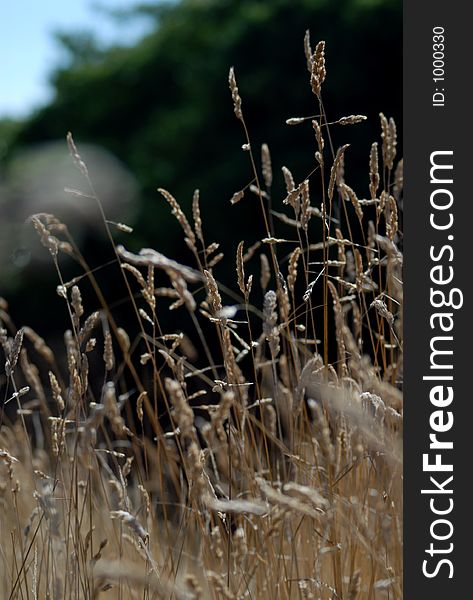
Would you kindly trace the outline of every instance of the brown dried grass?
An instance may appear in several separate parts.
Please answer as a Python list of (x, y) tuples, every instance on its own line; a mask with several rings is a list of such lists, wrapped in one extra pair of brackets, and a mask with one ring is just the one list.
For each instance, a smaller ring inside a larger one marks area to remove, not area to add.
[[(65, 361), (58, 360), (43, 339), (29, 328), (14, 329), (5, 300), (0, 300), (0, 340), (5, 357), (4, 398), (18, 407), (13, 422), (2, 415), (0, 435), (0, 597), (12, 599), (262, 598), (340, 600), (402, 599), (402, 285), (402, 256), (398, 247), (398, 202), (402, 189), (402, 171), (393, 172), (396, 149), (395, 123), (381, 114), (383, 177), (379, 175), (376, 143), (368, 156), (370, 202), (361, 200), (339, 175), (346, 144), (332, 156), (324, 147), (322, 128), (328, 126), (322, 103), (322, 87), (326, 74), (323, 42), (312, 52), (308, 32), (304, 41), (311, 86), (317, 98), (320, 118), (312, 121), (318, 145), (315, 169), (298, 186), (286, 166), (283, 170), (288, 196), (277, 203), (288, 210), (281, 219), (294, 225), (299, 244), (285, 256), (286, 242), (262, 230), (262, 243), (268, 243), (268, 254), (257, 254), (258, 242), (244, 254), (244, 242), (239, 243), (236, 260), (239, 292), (230, 305), (216, 274), (218, 242), (205, 247), (198, 193), (193, 196), (193, 230), (177, 199), (161, 189), (183, 231), (197, 264), (190, 268), (147, 248), (137, 255), (116, 246), (99, 202), (105, 228), (123, 272), (134, 276), (128, 284), (132, 308), (141, 333), (134, 342), (117, 324), (91, 270), (68, 238), (67, 227), (48, 215), (35, 215), (33, 222), (59, 273), (59, 293), (67, 304), (71, 321), (65, 335)], [(250, 160), (252, 188), (259, 197), (265, 224), (270, 222), (272, 174), (269, 148), (262, 145), (262, 191), (233, 68), (229, 80), (236, 116), (241, 123)], [(186, 336), (167, 330), (165, 314), (156, 312), (156, 298), (169, 298), (173, 310), (188, 311), (208, 364), (204, 369), (194, 366), (196, 351)], [(58, 255), (72, 252), (96, 291), (99, 308), (86, 317), (77, 277), (72, 284), (63, 282)], [(367, 223), (368, 247), (359, 246), (352, 235), (348, 216), (334, 229), (331, 204), (339, 199), (344, 210), (347, 195), (353, 205), (361, 228)], [(73, 159), (90, 187), (88, 197), (95, 198), (88, 171), (70, 134), (67, 139)], [(259, 271), (264, 306), (252, 306), (252, 281)], [(200, 324), (204, 319), (213, 324), (218, 345), (210, 347)], [(312, 240), (312, 217), (323, 218), (323, 240)], [(311, 205), (311, 192), (320, 176), (321, 210)], [(154, 288), (154, 268), (169, 278), (169, 287)], [(325, 301), (321, 310), (311, 303), (316, 288)], [(90, 381), (104, 380), (102, 392), (94, 396)], [(350, 116), (332, 124), (353, 125), (363, 120)], [(375, 204), (376, 222), (362, 217)], [(336, 362), (329, 364), (329, 348), (336, 348)], [(103, 348), (98, 360), (93, 353), (96, 346)], [(287, 282), (279, 265), (286, 262)], [(395, 181), (395, 197), (388, 192)]]

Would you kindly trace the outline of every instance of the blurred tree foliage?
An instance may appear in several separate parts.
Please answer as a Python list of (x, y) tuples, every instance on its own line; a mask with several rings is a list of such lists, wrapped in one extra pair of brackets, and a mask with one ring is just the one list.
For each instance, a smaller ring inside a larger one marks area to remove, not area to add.
[[(221, 242), (233, 260), (233, 250), (241, 237), (253, 242), (262, 235), (258, 200), (249, 193), (237, 206), (230, 206), (229, 198), (252, 179), (247, 153), (240, 148), (244, 141), (240, 124), (234, 117), (227, 81), (229, 66), (234, 65), (253, 148), (267, 142), (272, 153), (275, 176), (274, 205), (280, 211), (283, 192), (281, 165), (288, 165), (299, 182), (314, 166), (315, 143), (310, 121), (293, 128), (284, 124), (287, 117), (312, 115), (317, 111), (317, 102), (311, 92), (303, 49), (304, 32), (310, 28), (313, 45), (322, 38), (326, 41), (327, 78), (322, 96), (329, 121), (351, 114), (366, 114), (369, 121), (353, 127), (332, 128), (334, 146), (350, 141), (356, 145), (346, 156), (346, 181), (364, 195), (368, 193), (368, 160), (370, 143), (379, 137), (379, 111), (399, 119), (401, 111), (402, 2), (398, 0), (186, 0), (175, 3), (143, 3), (124, 17), (147, 14), (156, 25), (136, 46), (103, 49), (89, 34), (64, 34), (58, 38), (69, 54), (69, 62), (53, 72), (54, 99), (15, 130), (7, 153), (11, 157), (23, 147), (49, 140), (64, 139), (67, 131), (72, 131), (77, 144), (92, 142), (103, 146), (122, 160), (139, 180), (140, 192), (133, 242), (126, 242), (132, 246), (150, 245), (188, 260), (180, 230), (155, 188), (163, 187), (172, 192), (188, 212), (194, 188), (200, 188), (206, 240)], [(229, 275), (233, 280), (234, 270), (228, 261)]]

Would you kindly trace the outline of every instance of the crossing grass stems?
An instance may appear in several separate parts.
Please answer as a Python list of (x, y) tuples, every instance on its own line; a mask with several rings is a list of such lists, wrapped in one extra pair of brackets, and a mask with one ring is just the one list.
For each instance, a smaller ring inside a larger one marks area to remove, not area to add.
[[(108, 221), (72, 135), (66, 136), (72, 158), (84, 178), (85, 196), (94, 199), (129, 295), (130, 317), (136, 320), (139, 336), (133, 340), (117, 321), (110, 307), (114, 299), (106, 298), (67, 227), (53, 215), (41, 213), (30, 218), (57, 271), (58, 289), (68, 311), (63, 357), (52, 351), (46, 340), (29, 327), (15, 327), (5, 299), (0, 300), (1, 341), (5, 365), (2, 381), (4, 404), (0, 434), (0, 596), (7, 599), (175, 599), (250, 599), (393, 600), (402, 598), (402, 267), (401, 236), (402, 161), (396, 158), (396, 124), (381, 113), (381, 143), (374, 142), (367, 158), (367, 196), (358, 195), (346, 180), (345, 159), (353, 150), (346, 145), (333, 149), (330, 134), (334, 127), (358, 126), (366, 117), (354, 114), (328, 123), (322, 98), (326, 74), (324, 41), (312, 48), (308, 31), (303, 42), (317, 116), (289, 118), (287, 124), (314, 128), (314, 169), (298, 183), (286, 166), (281, 174), (273, 173), (269, 146), (263, 144), (260, 155), (252, 144), (234, 69), (230, 69), (229, 80), (235, 115), (241, 125), (243, 149), (249, 157), (249, 182), (228, 198), (233, 202), (256, 202), (262, 218), (261, 240), (252, 244), (236, 236), (235, 287), (232, 291), (219, 284), (219, 240), (207, 241), (198, 191), (194, 194), (190, 218), (168, 190), (158, 189), (177, 221), (193, 258), (187, 266), (151, 248), (134, 254), (115, 242), (116, 232), (132, 234), (128, 226)], [(170, 310), (188, 312), (194, 331), (168, 331), (163, 301)], [(72, 281), (64, 281), (60, 256), (71, 255), (81, 269)], [(84, 306), (80, 288), (86, 282), (95, 290), (96, 306)], [(285, 181), (286, 197), (272, 197), (273, 180)], [(280, 221), (293, 232), (291, 241), (277, 236)], [(99, 393), (92, 391), (91, 379), (104, 381)], [(218, 345), (205, 338), (210, 322)], [(335, 202), (340, 205), (340, 219), (335, 219)]]

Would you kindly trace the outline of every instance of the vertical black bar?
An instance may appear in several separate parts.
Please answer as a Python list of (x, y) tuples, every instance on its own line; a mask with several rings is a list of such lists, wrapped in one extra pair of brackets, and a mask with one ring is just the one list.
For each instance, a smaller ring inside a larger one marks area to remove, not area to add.
[(472, 274), (473, 154), (470, 80), (473, 38), (468, 3), (460, 0), (407, 0), (404, 4), (404, 145), (405, 167), (404, 223), (405, 335), (404, 549), (404, 599), (411, 600), (423, 598), (430, 600), (472, 597), (469, 541), (473, 532), (472, 452), (473, 430), (473, 375), (471, 340), (473, 330), (470, 293)]

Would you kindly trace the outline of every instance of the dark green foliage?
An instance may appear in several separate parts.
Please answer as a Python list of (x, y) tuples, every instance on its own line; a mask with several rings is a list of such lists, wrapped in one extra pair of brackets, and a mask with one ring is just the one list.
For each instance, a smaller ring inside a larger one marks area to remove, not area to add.
[(168, 188), (188, 212), (193, 190), (200, 187), (207, 241), (220, 241), (233, 264), (234, 249), (224, 231), (244, 223), (247, 229), (246, 239), (259, 239), (263, 231), (256, 197), (249, 194), (235, 207), (230, 206), (229, 198), (252, 178), (247, 154), (240, 149), (244, 140), (240, 124), (234, 117), (227, 80), (229, 66), (234, 65), (246, 118), (257, 157), (262, 142), (268, 143), (272, 154), (275, 183), (273, 194), (275, 207), (280, 210), (283, 188), (280, 166), (287, 164), (298, 182), (314, 167), (315, 142), (310, 122), (293, 128), (285, 125), (286, 118), (317, 113), (317, 102), (310, 89), (303, 48), (304, 31), (310, 28), (313, 45), (322, 38), (326, 41), (327, 80), (322, 94), (330, 121), (355, 112), (368, 115), (368, 122), (352, 127), (332, 128), (334, 146), (357, 141), (357, 156), (346, 153), (348, 183), (364, 195), (368, 194), (367, 166), (371, 141), (379, 138), (379, 111), (398, 118), (401, 110), (401, 88), (402, 8), (400, 0), (188, 0), (174, 4), (144, 3), (136, 12), (151, 14), (157, 23), (154, 31), (133, 48), (112, 48), (105, 52), (98, 49), (90, 38), (62, 37), (72, 57), (69, 67), (53, 73), (55, 96), (51, 103), (28, 120), (17, 134), (9, 155), (30, 144), (63, 138), (70, 129), (79, 147), (84, 142), (102, 145), (122, 160), (139, 181), (140, 193), (134, 240), (135, 246), (151, 245), (178, 258), (187, 251), (183, 242), (178, 241), (178, 227), (155, 188)]

